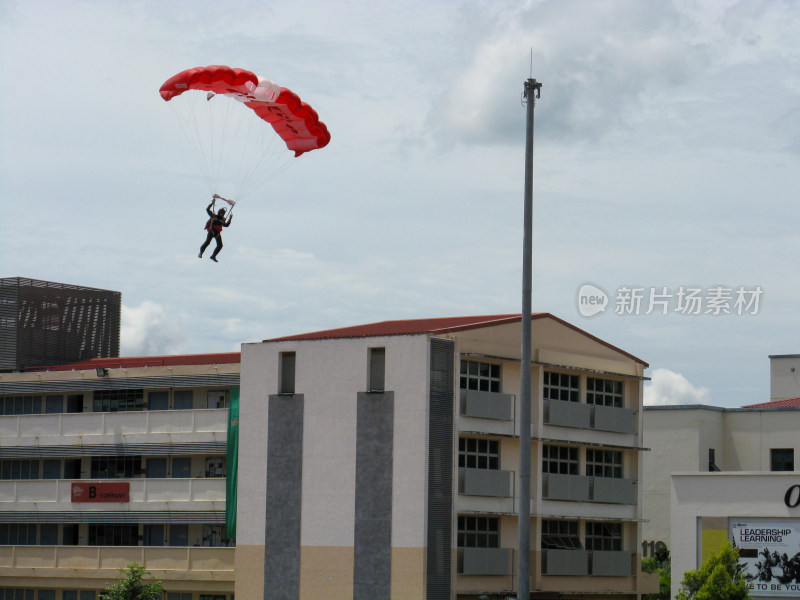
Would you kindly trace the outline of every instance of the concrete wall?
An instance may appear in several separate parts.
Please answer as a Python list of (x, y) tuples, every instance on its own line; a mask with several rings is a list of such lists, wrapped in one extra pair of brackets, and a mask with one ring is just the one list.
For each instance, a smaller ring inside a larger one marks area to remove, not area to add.
[(770, 357), (770, 400), (773, 401), (800, 397), (800, 355), (775, 355)]
[[(352, 597), (356, 588), (368, 588), (387, 568), (391, 573), (391, 594), (392, 598), (419, 597), (424, 588), (425, 506), (427, 462), (427, 406), (428, 336), (394, 336), (390, 337), (251, 344), (242, 346), (242, 395), (240, 411), (239, 495), (237, 553), (237, 591), (244, 597), (274, 596), (264, 588), (264, 545), (268, 535), (265, 497), (269, 495), (266, 466), (269, 459), (270, 405), (278, 390), (278, 366), (280, 352), (296, 352), (296, 396), (303, 401), (299, 556), (295, 556), (300, 598)], [(386, 390), (393, 394), (366, 394), (369, 347), (386, 348)], [(375, 553), (378, 549), (361, 544), (375, 527), (385, 532), (383, 522), (390, 528), (388, 555), (379, 555), (370, 571), (355, 566), (355, 553)], [(376, 478), (372, 487), (364, 479), (376, 466), (364, 458), (364, 451), (378, 458), (382, 470), (388, 457), (379, 451), (380, 442), (391, 443), (391, 481)], [(367, 423), (376, 420), (382, 430), (390, 426), (391, 434), (374, 441), (358, 433), (371, 430)], [(375, 414), (368, 401), (371, 396), (393, 399)], [(358, 504), (368, 492), (375, 497), (377, 505)], [(359, 442), (376, 444), (373, 452), (363, 449), (359, 455)], [(359, 479), (357, 469), (364, 469)]]

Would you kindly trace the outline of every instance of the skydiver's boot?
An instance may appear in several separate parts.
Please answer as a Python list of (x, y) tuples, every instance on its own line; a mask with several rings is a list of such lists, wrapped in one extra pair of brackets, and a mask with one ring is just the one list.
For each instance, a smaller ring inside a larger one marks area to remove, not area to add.
[(210, 259), (211, 260), (215, 262), (218, 262), (216, 258), (214, 257), (216, 256), (211, 256)]

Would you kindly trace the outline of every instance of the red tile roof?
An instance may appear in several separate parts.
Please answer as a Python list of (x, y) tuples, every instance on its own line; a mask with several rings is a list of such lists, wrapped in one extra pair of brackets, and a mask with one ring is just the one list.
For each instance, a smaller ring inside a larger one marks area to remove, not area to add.
[(742, 408), (789, 408), (800, 407), (800, 398), (790, 398), (792, 399), (787, 399), (767, 402), (743, 406)]
[(428, 333), (434, 334), (513, 322), (520, 319), (520, 315), (504, 314), (499, 315), (456, 317), (414, 319), (404, 320), (395, 320), (331, 329), (264, 340), (270, 342), (348, 338), (421, 334)]
[[(386, 321), (313, 332), (263, 340), (265, 342), (295, 341), (403, 335), (426, 334), (434, 335), (517, 322), (521, 321), (521, 314), (501, 314), (494, 315), (451, 317)], [(612, 345), (549, 313), (532, 313), (532, 320), (547, 318), (552, 319), (618, 352), (647, 367), (648, 363)]]
[(199, 365), (226, 364), (233, 364), (241, 362), (241, 356), (239, 352), (232, 352), (228, 353), (218, 353), (175, 355), (128, 357), (106, 358), (97, 358), (70, 364), (49, 366), (31, 367), (25, 369), (31, 371), (54, 371), (77, 370), (88, 370), (100, 367), (109, 368), (130, 368), (145, 367)]

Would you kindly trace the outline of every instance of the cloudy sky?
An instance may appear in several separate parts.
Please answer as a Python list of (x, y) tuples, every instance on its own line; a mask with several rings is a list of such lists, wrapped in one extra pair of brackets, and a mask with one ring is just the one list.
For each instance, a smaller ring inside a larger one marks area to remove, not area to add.
[[(0, 0), (0, 193), (5, 213), (0, 223), (0, 275), (29, 277), (122, 291), (124, 307), (123, 354), (231, 351), (245, 341), (387, 319), (518, 312), (520, 308), (525, 115), (522, 83), (531, 75), (543, 84), (535, 120), (533, 308), (553, 313), (649, 362), (648, 403), (701, 402), (733, 407), (769, 399), (769, 355), (798, 353), (800, 216), (800, 12), (791, 1), (475, 0), (331, 1)], [(218, 264), (197, 257), (210, 193), (231, 194), (207, 182), (158, 87), (169, 77), (187, 68), (214, 64), (246, 68), (293, 90), (314, 107), (333, 135), (330, 145), (277, 168), (258, 191), (240, 199)], [(577, 292), (584, 286), (606, 309), (588, 317)]]

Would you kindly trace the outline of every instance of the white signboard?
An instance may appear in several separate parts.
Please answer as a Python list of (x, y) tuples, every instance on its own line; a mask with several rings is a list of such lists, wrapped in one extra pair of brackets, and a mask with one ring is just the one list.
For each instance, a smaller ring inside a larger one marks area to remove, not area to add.
[(739, 550), (740, 562), (744, 568), (751, 596), (782, 596), (796, 598), (800, 597), (800, 520), (744, 520), (730, 519), (730, 533), (733, 544)]

